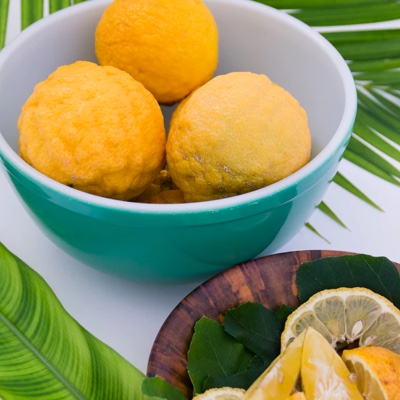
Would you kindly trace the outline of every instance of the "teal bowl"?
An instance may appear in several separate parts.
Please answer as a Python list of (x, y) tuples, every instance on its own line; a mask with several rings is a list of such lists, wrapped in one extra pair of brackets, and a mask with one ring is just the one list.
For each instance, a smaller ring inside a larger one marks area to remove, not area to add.
[[(178, 282), (204, 279), (238, 263), (254, 258), (263, 251), (271, 253), (276, 251), (296, 234), (305, 224), (321, 201), (338, 168), (339, 163), (350, 137), (356, 112), (356, 92), (354, 82), (346, 63), (335, 49), (318, 33), (293, 17), (262, 4), (245, 0), (211, 0), (205, 1), (217, 20), (220, 36), (220, 55), (217, 75), (233, 71), (249, 71), (265, 74), (295, 96), (307, 112), (312, 136), (312, 156), (309, 163), (291, 176), (262, 189), (230, 198), (206, 202), (170, 205), (143, 204), (107, 199), (84, 193), (58, 183), (39, 173), (19, 157), (17, 121), (22, 106), (33, 90), (35, 84), (44, 79), (59, 66), (79, 60), (96, 61), (94, 50), (94, 33), (96, 25), (109, 0), (100, 0), (81, 3), (49, 16), (27, 28), (0, 52), (0, 157), (14, 187), (35, 222), (55, 244), (82, 263), (107, 273), (150, 282)], [(170, 116), (171, 108), (164, 108), (166, 123)]]

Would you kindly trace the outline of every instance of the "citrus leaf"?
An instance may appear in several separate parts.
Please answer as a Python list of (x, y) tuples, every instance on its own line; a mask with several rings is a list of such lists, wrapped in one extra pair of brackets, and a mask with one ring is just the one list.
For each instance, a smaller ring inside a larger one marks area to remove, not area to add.
[(24, 29), (33, 23), (43, 18), (44, 12), (44, 5), (42, 0), (21, 0), (21, 29)]
[(153, 377), (149, 378), (145, 378), (142, 385), (142, 391), (144, 395), (148, 397), (149, 400), (187, 400), (187, 398), (181, 393), (179, 389), (171, 385), (163, 379), (159, 377)]
[(254, 355), (235, 339), (227, 333), (222, 325), (215, 321), (206, 317), (203, 317), (196, 322), (194, 332), (187, 355), (187, 367), (188, 373), (193, 385), (193, 389), (194, 393), (201, 393), (208, 388), (205, 385), (207, 379), (212, 378), (223, 378), (245, 370), (253, 363)]
[(144, 375), (108, 346), (90, 334), (67, 313), (43, 278), (8, 250), (0, 242), (0, 397), (7, 399), (19, 399), (40, 398), (96, 400), (108, 399), (117, 400), (133, 399), (137, 400), (144, 399), (141, 393), (141, 387)]
[(258, 303), (246, 303), (234, 309), (229, 310), (226, 314), (224, 320), (224, 324), (225, 330), (248, 349), (261, 358), (266, 365), (278, 356), (280, 351), (280, 335), (287, 317), (294, 309), (288, 306), (283, 306), (276, 311), (272, 311)]
[(212, 388), (231, 387), (237, 388), (248, 389), (252, 383), (256, 380), (267, 367), (267, 366), (260, 358), (255, 356), (247, 368), (236, 373), (227, 376), (221, 377), (217, 377), (211, 376), (206, 379), (204, 383), (204, 391)]
[(4, 47), (5, 43), (6, 34), (9, 4), (9, 0), (0, 0), (0, 50)]
[(395, 265), (385, 257), (375, 257), (363, 254), (334, 257), (323, 258), (301, 264), (298, 270), (296, 278), (296, 282), (299, 292), (299, 299), (302, 304), (314, 294), (322, 290), (344, 287), (364, 287), (372, 290), (377, 293), (382, 295), (394, 303), (395, 306), (400, 307), (400, 279), (398, 271)]

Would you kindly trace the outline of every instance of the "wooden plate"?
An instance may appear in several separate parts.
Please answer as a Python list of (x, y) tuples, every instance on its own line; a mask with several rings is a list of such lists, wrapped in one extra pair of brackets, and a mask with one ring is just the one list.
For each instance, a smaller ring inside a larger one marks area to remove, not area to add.
[[(192, 335), (195, 322), (203, 316), (222, 321), (223, 317), (227, 310), (249, 301), (258, 302), (273, 310), (277, 309), (281, 304), (298, 306), (298, 291), (295, 283), (296, 273), (299, 265), (305, 262), (327, 257), (354, 254), (349, 252), (318, 250), (310, 251), (297, 251), (263, 257), (237, 265), (217, 275), (198, 287), (182, 300), (165, 321), (158, 334), (152, 348), (148, 364), (147, 376), (159, 376), (178, 388), (190, 399), (192, 394), (192, 386), (186, 370), (187, 361), (186, 356)], [(396, 265), (400, 274), (400, 265)]]

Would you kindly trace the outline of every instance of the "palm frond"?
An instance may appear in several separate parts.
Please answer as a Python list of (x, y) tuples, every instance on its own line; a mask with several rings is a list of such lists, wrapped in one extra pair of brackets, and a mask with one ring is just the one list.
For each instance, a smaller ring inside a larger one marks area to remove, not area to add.
[(52, 13), (53, 13), (69, 6), (72, 4), (71, 0), (49, 0), (49, 12)]
[(21, 31), (33, 23), (43, 18), (44, 12), (44, 2), (41, 0), (21, 0)]
[(381, 22), (400, 18), (400, 9), (398, 0), (316, 0), (255, 0), (256, 1), (283, 10), (287, 10), (290, 14), (311, 26), (335, 26), (355, 24)]
[(7, 27), (8, 14), (9, 4), (9, 0), (0, 0), (0, 50), (4, 47), (5, 43)]
[(333, 180), (335, 183), (352, 194), (376, 209), (380, 211), (383, 211), (380, 207), (360, 190), (349, 180), (342, 174), (339, 172), (337, 172)]

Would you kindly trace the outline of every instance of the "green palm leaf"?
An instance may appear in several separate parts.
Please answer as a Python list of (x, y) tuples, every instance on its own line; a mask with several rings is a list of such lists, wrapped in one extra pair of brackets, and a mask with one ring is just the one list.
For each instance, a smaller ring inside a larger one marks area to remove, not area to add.
[(5, 43), (7, 26), (8, 12), (9, 4), (9, 0), (0, 0), (0, 49), (4, 48)]
[(144, 375), (113, 350), (90, 334), (71, 317), (62, 306), (50, 288), (39, 275), (11, 253), (0, 242), (0, 397), (5, 399), (24, 400), (31, 398), (46, 399), (79, 399), (142, 400), (141, 387)]

